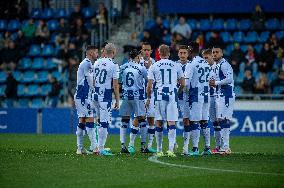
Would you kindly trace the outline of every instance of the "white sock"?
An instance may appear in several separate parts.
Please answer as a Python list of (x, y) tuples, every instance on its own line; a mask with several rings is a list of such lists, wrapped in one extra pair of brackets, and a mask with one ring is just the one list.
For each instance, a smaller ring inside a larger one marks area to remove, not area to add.
[(218, 150), (221, 146), (221, 131), (219, 130), (220, 131), (216, 131), (214, 132), (215, 138), (215, 148), (218, 148)]
[(94, 151), (94, 149), (95, 151), (98, 145), (96, 137), (96, 133), (95, 130), (96, 132), (95, 128), (92, 128), (86, 127), (87, 133), (91, 144), (90, 146), (90, 150)]
[(158, 128), (157, 126), (155, 134), (156, 138), (157, 146), (157, 152), (162, 152), (162, 148), (163, 136), (163, 128)]
[(148, 148), (152, 148), (153, 141), (155, 136), (155, 126), (154, 125), (150, 125), (148, 128)]
[(223, 144), (222, 149), (229, 149), (230, 148), (229, 143), (230, 129), (231, 128), (223, 128)]
[(126, 140), (127, 126), (128, 128), (129, 121), (127, 122), (122, 121), (122, 126), (120, 128), (120, 139), (121, 145), (122, 143), (125, 147)]
[(130, 139), (129, 146), (130, 146), (134, 147), (135, 139), (139, 130), (139, 127), (132, 126), (130, 134)]
[(76, 137), (77, 135), (77, 148), (81, 150), (84, 148), (83, 143), (83, 132), (85, 131), (77, 126)]
[(99, 151), (105, 150), (104, 149), (104, 148), (106, 141), (108, 133), (108, 132), (107, 128), (105, 128), (101, 126), (100, 126), (99, 130), (98, 143), (99, 147)]
[(169, 151), (173, 152), (174, 150), (174, 146), (176, 142), (176, 129), (175, 125), (172, 125), (170, 126), (169, 127), (168, 137), (169, 141)]
[(190, 126), (192, 126), (192, 131), (191, 131), (193, 147), (199, 148), (198, 147), (200, 135), (200, 128), (199, 123), (194, 123)]
[(141, 138), (141, 148), (144, 147), (145, 147), (147, 136), (147, 132), (146, 121), (144, 121), (146, 120), (142, 121), (139, 123)]
[(191, 133), (190, 130), (190, 126), (184, 126), (183, 138), (184, 138), (183, 153), (188, 154), (188, 147)]
[(205, 142), (205, 146), (206, 148), (210, 148), (210, 128), (208, 127), (208, 123), (204, 123), (206, 124), (201, 125), (202, 134), (204, 138)]

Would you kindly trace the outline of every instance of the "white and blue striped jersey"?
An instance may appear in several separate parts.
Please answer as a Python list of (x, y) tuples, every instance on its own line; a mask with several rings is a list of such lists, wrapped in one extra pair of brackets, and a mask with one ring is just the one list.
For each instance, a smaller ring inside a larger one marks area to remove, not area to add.
[(110, 58), (99, 58), (94, 64), (94, 79), (95, 83), (94, 92), (94, 100), (96, 101), (111, 102), (112, 100), (112, 81), (115, 79), (119, 79), (119, 66), (113, 62), (114, 61)]
[(221, 96), (221, 97), (225, 97), (225, 104), (227, 105), (229, 102), (229, 98), (233, 98), (234, 90), (233, 92), (234, 87), (233, 70), (230, 64), (223, 58), (221, 59), (220, 59), (217, 65), (218, 65), (218, 72), (216, 82), (217, 94)]
[[(185, 68), (188, 63), (190, 63), (189, 59), (188, 61), (187, 59), (186, 63), (181, 63), (180, 59), (179, 61), (178, 59), (177, 63), (180, 64), (180, 65), (184, 74), (185, 70)], [(181, 100), (185, 100), (186, 99), (186, 95), (185, 92), (181, 92), (178, 96), (178, 99)], [(179, 88), (179, 83), (178, 86)]]
[[(144, 58), (140, 58), (140, 65), (146, 67), (145, 65), (145, 61)], [(150, 58), (150, 59), (152, 63), (152, 66), (155, 62), (155, 60), (153, 58)]]
[(193, 102), (202, 102), (207, 103), (208, 101), (209, 87), (209, 82), (210, 66), (207, 61), (202, 58), (198, 56), (197, 56), (192, 59), (191, 63), (188, 63), (185, 70), (185, 77), (186, 87), (189, 91), (189, 103), (190, 107)]
[(154, 81), (152, 82), (156, 82), (157, 91), (155, 93), (155, 100), (158, 101), (162, 101), (160, 100), (166, 101), (170, 101), (174, 100), (177, 101), (177, 80), (183, 78), (184, 76), (181, 66), (179, 64), (168, 59), (161, 59), (151, 66), (148, 73), (148, 79), (150, 79)]
[(78, 70), (77, 71), (77, 83), (75, 95), (75, 99), (80, 99), (82, 104), (84, 105), (86, 99), (91, 99), (91, 96), (93, 88), (93, 67), (90, 59), (86, 58), (80, 63)]
[[(210, 66), (210, 71), (209, 80), (216, 80), (218, 77), (218, 71), (219, 65), (215, 64), (217, 63), (215, 62), (211, 65)], [(210, 92), (209, 92), (211, 97), (213, 97), (217, 95), (216, 88), (217, 87), (210, 87)]]
[(120, 66), (120, 80), (122, 84), (122, 99), (134, 100), (135, 99), (144, 100), (145, 98), (145, 81), (147, 78), (147, 71), (145, 67), (133, 61), (129, 61), (129, 62)]

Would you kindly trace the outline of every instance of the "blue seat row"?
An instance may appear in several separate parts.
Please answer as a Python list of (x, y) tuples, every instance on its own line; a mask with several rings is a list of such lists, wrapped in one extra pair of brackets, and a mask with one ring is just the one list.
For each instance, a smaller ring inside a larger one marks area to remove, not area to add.
[(34, 70), (43, 70), (41, 69), (51, 70), (57, 68), (57, 64), (51, 59), (53, 58), (43, 58), (39, 57), (32, 59), (28, 57), (25, 57), (20, 60), (18, 65), (18, 69), (23, 70), (33, 69)]

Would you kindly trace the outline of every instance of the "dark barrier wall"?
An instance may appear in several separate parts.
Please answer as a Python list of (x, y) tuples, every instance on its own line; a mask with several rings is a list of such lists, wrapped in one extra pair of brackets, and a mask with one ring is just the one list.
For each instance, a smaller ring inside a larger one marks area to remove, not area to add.
[(280, 12), (284, 12), (284, 0), (176, 0), (178, 1), (170, 0), (157, 0), (157, 5), (159, 13), (216, 13), (251, 13), (254, 9), (256, 4), (260, 4), (264, 11), (265, 12), (273, 12), (275, 13)]
[[(67, 108), (63, 109), (44, 109), (40, 111), (33, 109), (0, 109), (0, 133), (55, 133), (55, 134), (59, 133), (64, 134), (75, 133), (76, 128), (78, 121), (76, 110)], [(239, 136), (284, 136), (284, 111), (234, 111), (234, 119), (231, 128), (231, 134)], [(109, 134), (119, 134), (119, 128), (121, 125), (121, 119), (119, 116), (117, 111), (113, 111), (112, 123), (109, 128)], [(182, 135), (183, 127), (181, 119), (177, 124), (177, 134)]]

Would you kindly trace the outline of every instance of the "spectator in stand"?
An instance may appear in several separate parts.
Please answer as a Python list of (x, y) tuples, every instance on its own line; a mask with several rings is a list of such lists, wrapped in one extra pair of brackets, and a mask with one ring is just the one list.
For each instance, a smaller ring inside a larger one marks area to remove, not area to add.
[(247, 50), (245, 54), (245, 57), (249, 62), (250, 63), (256, 62), (257, 57), (258, 57), (256, 52), (251, 44), (248, 44), (247, 46)]
[(29, 15), (28, 8), (28, 4), (26, 0), (19, 0), (21, 1), (17, 1), (17, 3), (15, 5), (17, 17), (21, 20), (23, 20), (27, 19)]
[(269, 43), (271, 49), (277, 54), (277, 52), (279, 48), (279, 42), (277, 37), (275, 33), (270, 33), (270, 34), (269, 38), (267, 42)]
[(83, 14), (81, 13), (81, 9), (80, 5), (76, 5), (74, 8), (74, 10), (71, 14), (69, 18), (69, 22), (71, 25), (71, 26), (75, 24), (75, 22), (78, 18), (82, 19), (83, 18)]
[(258, 68), (259, 66), (259, 71), (262, 72), (266, 73), (270, 71), (272, 71), (273, 64), (275, 59), (275, 55), (273, 51), (270, 47), (269, 43), (265, 43), (263, 46), (263, 48), (260, 54), (259, 64)]
[(23, 33), (26, 38), (29, 42), (32, 42), (34, 35), (35, 37), (36, 27), (34, 23), (34, 21), (31, 17), (31, 19), (29, 19), (28, 24), (23, 27), (22, 30)]
[(20, 53), (19, 49), (17, 49), (14, 42), (12, 41), (10, 41), (7, 48), (4, 48), (1, 54), (2, 54), (2, 60), (3, 64), (1, 65), (1, 69), (7, 70), (11, 70), (13, 71), (15, 69), (18, 62), (20, 58)]
[(212, 30), (211, 35), (209, 39), (208, 44), (206, 45), (208, 48), (212, 48), (214, 46), (221, 46), (219, 47), (224, 48), (224, 42), (222, 38), (217, 31), (213, 31)]
[(142, 43), (145, 42), (149, 43), (151, 46), (152, 47), (157, 47), (155, 46), (159, 45), (152, 35), (151, 36), (151, 32), (148, 30), (144, 30), (143, 33), (143, 37), (141, 41)]
[(83, 20), (81, 18), (77, 18), (75, 24), (71, 29), (71, 37), (74, 38), (75, 42), (79, 48), (79, 43), (83, 42), (81, 41), (83, 37), (83, 35), (88, 35), (88, 32), (86, 28), (83, 23)]
[(265, 27), (265, 15), (260, 5), (256, 5), (255, 10), (255, 12), (253, 12), (252, 17), (252, 21), (253, 21), (252, 25), (252, 29), (255, 30), (260, 31), (264, 29)]
[(230, 57), (231, 65), (235, 74), (238, 74), (239, 70), (239, 67), (242, 62), (243, 62), (245, 57), (244, 54), (241, 49), (239, 43), (235, 43), (234, 45), (234, 49), (231, 53)]
[(59, 23), (59, 27), (58, 25), (57, 31), (58, 35), (56, 37), (56, 44), (57, 46), (63, 42), (66, 44), (68, 44), (70, 36), (70, 28), (67, 22), (64, 18), (60, 18)]
[(36, 42), (40, 44), (43, 44), (47, 42), (49, 38), (50, 34), (50, 33), (45, 21), (44, 20), (40, 20), (39, 23), (38, 27), (37, 27), (35, 35), (36, 39)]
[(0, 50), (6, 47), (8, 47), (10, 41), (12, 41), (11, 37), (11, 33), (8, 31), (6, 31), (4, 35), (4, 38), (1, 38), (0, 41)]
[(96, 17), (94, 17), (91, 19), (91, 23), (89, 31), (91, 34), (91, 31), (95, 31), (97, 36), (99, 35), (99, 26), (98, 21)]
[(29, 44), (24, 35), (22, 31), (19, 30), (18, 32), (18, 36), (15, 41), (15, 42), (17, 45), (20, 52), (20, 56), (22, 57), (25, 56), (26, 53), (28, 49)]
[(68, 58), (78, 59), (78, 60), (82, 58), (81, 55), (82, 55), (77, 49), (76, 44), (71, 42), (70, 44), (69, 42), (67, 55), (68, 59), (70, 59)]
[(76, 57), (70, 57), (68, 60), (69, 68), (68, 91), (69, 96), (68, 101), (69, 99), (69, 104), (73, 104), (71, 105), (74, 106), (74, 102), (73, 98), (76, 90), (77, 80), (77, 72), (79, 65), (79, 59)]
[(277, 76), (276, 80), (272, 83), (272, 87), (279, 86), (284, 86), (284, 56), (282, 56), (281, 60), (281, 64), (279, 64), (276, 71), (277, 75)]
[(62, 89), (61, 85), (55, 77), (51, 77), (50, 82), (52, 86), (52, 88), (48, 95), (49, 99), (50, 105), (52, 108), (56, 108), (58, 103), (60, 92), (61, 87)]
[(155, 46), (152, 47), (155, 49), (162, 43), (162, 39), (168, 32), (166, 28), (164, 28), (162, 21), (162, 19), (159, 15), (156, 19), (156, 23), (154, 24), (150, 30), (150, 32), (153, 37), (153, 38), (156, 42)]
[(17, 98), (17, 93), (18, 83), (17, 81), (13, 76), (12, 72), (8, 71), (7, 74), (7, 76), (5, 84), (6, 84), (5, 95), (7, 103), (7, 107), (9, 108), (14, 107), (14, 102)]
[(257, 80), (255, 88), (255, 93), (260, 94), (268, 94), (270, 90), (269, 82), (268, 81), (267, 77), (265, 73), (260, 73), (259, 79)]
[(200, 50), (203, 49), (204, 49), (205, 45), (204, 47), (204, 37), (203, 33), (201, 33), (197, 36), (196, 41), (198, 44), (199, 42)]
[(102, 3), (99, 3), (99, 7), (97, 12), (97, 16), (96, 18), (98, 19), (98, 23), (100, 24), (102, 28), (102, 32), (103, 40), (106, 40), (108, 36), (108, 12), (107, 8), (106, 8), (104, 3), (100, 2)]
[(138, 49), (140, 45), (139, 41), (137, 37), (137, 33), (135, 32), (131, 33), (131, 34), (127, 44), (123, 46), (123, 50), (124, 48), (123, 52), (126, 53), (130, 52), (131, 50), (135, 48), (136, 49)]
[(244, 62), (242, 64), (244, 63), (245, 64), (244, 69), (244, 71), (249, 70), (252, 72), (253, 70), (253, 63), (255, 62), (252, 62), (246, 59), (244, 59)]
[(255, 84), (255, 79), (252, 75), (251, 69), (250, 71), (249, 69), (245, 71), (245, 76), (241, 85), (243, 90), (243, 93), (246, 94), (252, 94), (254, 92)]
[(175, 26), (173, 27), (172, 32), (173, 33), (177, 33), (181, 35), (185, 38), (189, 40), (191, 38), (192, 30), (190, 26), (186, 23), (186, 20), (182, 15), (179, 19), (179, 23)]

